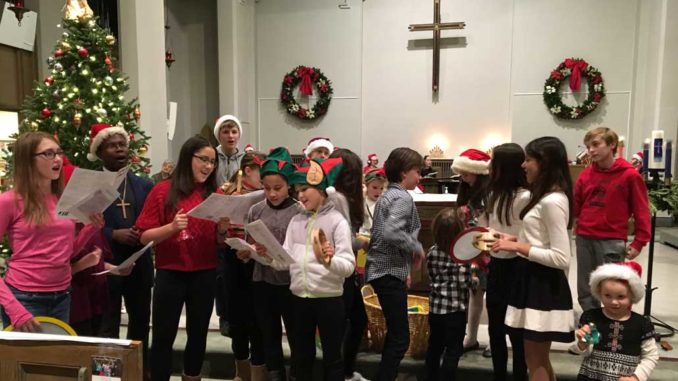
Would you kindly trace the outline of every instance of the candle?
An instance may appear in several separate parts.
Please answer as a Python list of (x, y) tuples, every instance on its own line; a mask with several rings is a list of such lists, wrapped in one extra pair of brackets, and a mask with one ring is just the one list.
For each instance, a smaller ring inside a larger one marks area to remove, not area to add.
[(665, 159), (664, 178), (667, 179), (673, 177), (671, 176), (672, 156), (672, 140), (669, 140), (666, 142)]
[(664, 130), (653, 130), (651, 137), (651, 157), (649, 163), (649, 168), (652, 169), (660, 170), (664, 169)]
[(643, 158), (642, 163), (643, 161), (642, 168), (642, 173), (645, 174), (648, 172), (649, 157), (650, 153), (649, 151), (650, 141), (649, 139), (646, 139), (643, 144)]

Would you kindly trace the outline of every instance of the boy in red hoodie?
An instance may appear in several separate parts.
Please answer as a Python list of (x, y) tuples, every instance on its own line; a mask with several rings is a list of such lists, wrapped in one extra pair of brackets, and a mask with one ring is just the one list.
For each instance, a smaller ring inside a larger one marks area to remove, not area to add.
[[(638, 256), (643, 247), (650, 240), (650, 216), (647, 189), (641, 176), (635, 168), (623, 158), (615, 158), (618, 142), (618, 136), (614, 131), (606, 127), (599, 127), (589, 131), (583, 139), (592, 160), (592, 165), (584, 169), (577, 180), (574, 191), (574, 212), (577, 219), (576, 228), (577, 276), (578, 302), (584, 311), (600, 307), (600, 301), (593, 297), (589, 285), (590, 273), (602, 264), (623, 262), (625, 258), (632, 259)], [(631, 215), (635, 220), (635, 238), (627, 247), (628, 220)]]

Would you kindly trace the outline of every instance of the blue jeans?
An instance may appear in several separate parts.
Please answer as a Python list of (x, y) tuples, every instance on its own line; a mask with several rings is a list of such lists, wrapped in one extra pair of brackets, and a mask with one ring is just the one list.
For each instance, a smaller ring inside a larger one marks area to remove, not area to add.
[[(52, 317), (63, 321), (69, 323), (71, 292), (70, 288), (64, 291), (46, 292), (39, 292), (21, 291), (7, 284), (8, 288), (12, 291), (15, 297), (34, 317), (43, 316)], [(8, 327), (11, 323), (9, 317), (3, 309), (2, 313), (3, 327)]]

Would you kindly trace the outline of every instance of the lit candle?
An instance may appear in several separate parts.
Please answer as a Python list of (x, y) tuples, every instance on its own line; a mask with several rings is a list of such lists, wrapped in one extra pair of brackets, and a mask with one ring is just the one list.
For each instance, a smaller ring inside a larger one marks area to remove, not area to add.
[(664, 178), (666, 179), (672, 177), (671, 175), (672, 157), (672, 140), (668, 140), (666, 143), (665, 156), (665, 161)]
[(643, 174), (647, 173), (648, 169), (649, 161), (650, 150), (649, 152), (650, 142), (650, 140), (648, 139), (647, 138), (643, 144), (643, 149), (642, 172)]

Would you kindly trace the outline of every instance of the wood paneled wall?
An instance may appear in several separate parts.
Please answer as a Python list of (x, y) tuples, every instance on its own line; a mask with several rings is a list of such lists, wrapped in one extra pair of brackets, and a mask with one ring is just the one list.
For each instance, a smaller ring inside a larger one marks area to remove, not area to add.
[(0, 45), (0, 110), (13, 111), (20, 111), (23, 103), (26, 96), (32, 94), (34, 83), (37, 79), (37, 66), (36, 53), (4, 45)]

